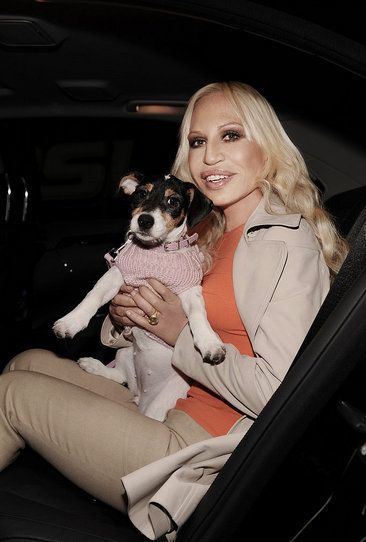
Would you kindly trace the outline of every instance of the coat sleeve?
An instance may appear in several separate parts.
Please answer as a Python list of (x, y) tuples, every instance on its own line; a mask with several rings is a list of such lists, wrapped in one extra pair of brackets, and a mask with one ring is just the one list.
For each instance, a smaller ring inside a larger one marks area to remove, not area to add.
[(129, 347), (131, 346), (131, 341), (126, 338), (123, 333), (119, 333), (113, 325), (111, 319), (107, 315), (102, 325), (101, 332), (101, 341), (103, 345), (118, 349), (118, 348)]
[[(246, 415), (255, 419), (282, 381), (309, 329), (329, 289), (329, 273), (320, 251), (302, 247), (290, 247), (273, 293), (250, 337), (255, 357), (243, 355), (231, 344), (226, 344), (226, 357), (223, 363), (215, 366), (205, 363), (194, 345), (188, 324), (182, 331), (176, 344), (173, 355), (173, 364), (185, 374), (220, 396)], [(246, 306), (237, 306), (244, 322)]]

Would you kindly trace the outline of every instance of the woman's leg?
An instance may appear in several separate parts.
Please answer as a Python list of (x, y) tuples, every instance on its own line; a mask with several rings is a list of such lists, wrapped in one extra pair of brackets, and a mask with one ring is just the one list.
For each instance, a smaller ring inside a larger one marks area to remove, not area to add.
[(4, 373), (12, 371), (26, 371), (40, 373), (54, 377), (76, 385), (119, 403), (130, 407), (136, 410), (136, 406), (133, 402), (133, 396), (126, 387), (104, 377), (98, 376), (88, 373), (79, 367), (76, 362), (66, 358), (62, 358), (50, 351), (43, 349), (30, 349), (19, 354), (12, 359), (4, 369)]
[(26, 443), (28, 444), (74, 483), (99, 499), (120, 510), (125, 511), (120, 477), (146, 464), (176, 451), (196, 440), (207, 438), (206, 432), (193, 422), (193, 433), (185, 426), (183, 433), (189, 434), (190, 441), (186, 443), (179, 431), (170, 428), (165, 424), (146, 417), (134, 409), (57, 378), (35, 372), (20, 370), (12, 370), (0, 376), (0, 471), (12, 462)]

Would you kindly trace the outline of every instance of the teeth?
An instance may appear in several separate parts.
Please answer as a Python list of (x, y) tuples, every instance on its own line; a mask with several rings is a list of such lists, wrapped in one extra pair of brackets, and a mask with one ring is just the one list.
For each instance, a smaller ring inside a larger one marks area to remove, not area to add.
[(212, 182), (219, 181), (228, 178), (228, 176), (222, 175), (209, 175), (206, 179), (207, 181)]

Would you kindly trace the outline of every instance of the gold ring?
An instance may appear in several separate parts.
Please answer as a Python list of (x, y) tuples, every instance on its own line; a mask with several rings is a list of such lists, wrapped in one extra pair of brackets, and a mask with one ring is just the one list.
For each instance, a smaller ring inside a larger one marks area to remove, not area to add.
[(155, 310), (152, 315), (148, 316), (147, 315), (148, 322), (149, 320), (150, 325), (157, 325), (159, 323), (158, 312), (156, 309)]

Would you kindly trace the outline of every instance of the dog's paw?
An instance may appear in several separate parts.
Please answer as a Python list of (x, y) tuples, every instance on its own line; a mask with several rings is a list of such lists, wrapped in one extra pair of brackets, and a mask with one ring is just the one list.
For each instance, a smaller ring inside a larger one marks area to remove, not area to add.
[(226, 353), (225, 345), (215, 337), (215, 340), (206, 341), (200, 340), (196, 342), (196, 346), (201, 353), (204, 362), (214, 365), (218, 365), (224, 361)]
[(58, 338), (72, 338), (80, 331), (86, 328), (89, 322), (90, 321), (81, 315), (75, 315), (71, 313), (56, 321), (52, 327), (53, 331)]
[(195, 346), (201, 354), (204, 362), (214, 365), (220, 364), (224, 361), (226, 353), (225, 346), (218, 336), (212, 329), (208, 322), (195, 322), (195, 326), (190, 320), (191, 329)]
[(226, 354), (226, 350), (224, 346), (220, 344), (217, 346), (206, 351), (202, 352), (203, 361), (212, 365), (217, 365), (223, 362), (225, 358)]
[(87, 372), (92, 374), (104, 376), (104, 372), (105, 368), (104, 364), (101, 361), (91, 357), (81, 357), (83, 358), (79, 358), (77, 362), (80, 367)]

